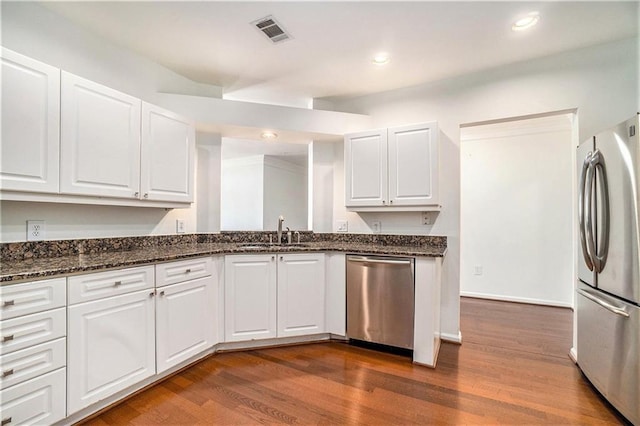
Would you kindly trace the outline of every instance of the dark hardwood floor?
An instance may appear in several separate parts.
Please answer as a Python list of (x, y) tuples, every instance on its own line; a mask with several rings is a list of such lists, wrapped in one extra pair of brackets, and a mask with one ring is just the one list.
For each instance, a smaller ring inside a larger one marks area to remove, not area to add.
[(413, 365), (407, 357), (378, 352), (342, 343), (324, 343), (217, 354), (106, 411), (86, 423), (91, 425), (152, 424), (256, 424), (260, 423), (309, 424), (620, 424), (624, 421), (594, 391), (567, 355), (571, 346), (572, 312), (566, 309), (463, 298), (461, 308), (462, 345), (442, 344), (437, 369)]

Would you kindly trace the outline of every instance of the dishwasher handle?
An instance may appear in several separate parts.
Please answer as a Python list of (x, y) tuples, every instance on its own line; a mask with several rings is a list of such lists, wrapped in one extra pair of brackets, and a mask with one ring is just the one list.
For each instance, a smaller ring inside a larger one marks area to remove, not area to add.
[(409, 259), (405, 260), (383, 259), (378, 259), (372, 258), (351, 256), (346, 259), (349, 261), (361, 263), (372, 263), (381, 264), (404, 265), (411, 265), (412, 261)]

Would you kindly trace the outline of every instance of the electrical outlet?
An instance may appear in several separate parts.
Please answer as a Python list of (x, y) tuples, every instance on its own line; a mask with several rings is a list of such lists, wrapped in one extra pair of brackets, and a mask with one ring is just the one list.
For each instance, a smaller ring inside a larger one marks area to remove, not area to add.
[(432, 220), (431, 216), (429, 212), (423, 212), (422, 215), (422, 224), (425, 225), (430, 225), (432, 224)]
[(337, 232), (348, 232), (348, 221), (344, 220), (337, 220), (336, 223)]
[(381, 231), (381, 221), (373, 221), (372, 224), (371, 223), (373, 233), (380, 233)]
[(186, 228), (185, 221), (182, 219), (177, 219), (176, 222), (176, 232), (179, 233), (184, 233), (186, 232)]
[(483, 273), (483, 267), (479, 265), (476, 265), (474, 269), (474, 275), (482, 275)]
[(27, 241), (41, 241), (45, 240), (45, 221), (41, 220), (27, 220)]

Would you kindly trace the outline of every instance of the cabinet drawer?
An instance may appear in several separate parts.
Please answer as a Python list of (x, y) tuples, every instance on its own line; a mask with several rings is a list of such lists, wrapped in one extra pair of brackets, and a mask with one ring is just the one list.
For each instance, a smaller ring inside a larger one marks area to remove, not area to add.
[(0, 287), (0, 320), (14, 318), (18, 316), (30, 314), (65, 306), (66, 300), (66, 278), (59, 278), (55, 279), (9, 285)]
[(52, 310), (11, 319), (0, 321), (0, 354), (4, 354), (65, 336), (66, 332), (66, 308), (60, 308)]
[(68, 283), (69, 305), (103, 298), (145, 289), (152, 288), (154, 284), (154, 266), (132, 268), (94, 273), (85, 275), (70, 277), (68, 279)]
[(66, 338), (59, 338), (59, 339), (0, 356), (0, 390), (17, 384), (65, 366), (66, 364)]
[(52, 372), (0, 391), (0, 419), (3, 425), (45, 425), (52, 424), (64, 418), (66, 413), (65, 393), (66, 389), (66, 369), (62, 368)]
[(212, 275), (213, 267), (213, 262), (211, 257), (198, 258), (156, 265), (156, 287), (160, 287), (185, 281)]

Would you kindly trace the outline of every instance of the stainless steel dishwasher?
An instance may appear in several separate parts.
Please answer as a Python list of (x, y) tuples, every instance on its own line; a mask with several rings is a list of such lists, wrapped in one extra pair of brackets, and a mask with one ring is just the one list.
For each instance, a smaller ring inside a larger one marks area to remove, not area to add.
[(414, 323), (414, 258), (385, 257), (379, 256), (348, 255), (346, 268), (347, 296), (347, 338), (408, 349), (413, 349)]

